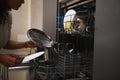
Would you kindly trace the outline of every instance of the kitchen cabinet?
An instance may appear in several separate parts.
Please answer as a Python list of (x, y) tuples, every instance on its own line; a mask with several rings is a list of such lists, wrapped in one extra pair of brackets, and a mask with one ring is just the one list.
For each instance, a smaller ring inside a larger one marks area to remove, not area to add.
[(43, 30), (47, 35), (48, 33), (50, 37), (55, 41), (56, 41), (56, 18), (57, 12), (56, 14), (57, 10), (57, 0), (43, 0)]
[(119, 50), (120, 44), (120, 36), (119, 32), (120, 28), (119, 26), (120, 24), (119, 20), (120, 22), (120, 7), (119, 9), (120, 5), (119, 6), (120, 1), (118, 0), (112, 0), (108, 1), (102, 0), (96, 0), (96, 10), (95, 27), (95, 31), (94, 48), (94, 67), (93, 65), (94, 69), (94, 79), (92, 80), (119, 80), (120, 78), (120, 74), (119, 76), (120, 68), (119, 70), (120, 64), (120, 48)]

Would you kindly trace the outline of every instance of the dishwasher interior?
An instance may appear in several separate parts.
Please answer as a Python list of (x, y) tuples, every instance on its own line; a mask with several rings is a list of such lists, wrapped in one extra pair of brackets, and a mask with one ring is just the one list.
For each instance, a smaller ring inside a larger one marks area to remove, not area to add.
[[(37, 51), (45, 50), (45, 54), (42, 56), (35, 59), (31, 61), (32, 67), (31, 65), (31, 70), (33, 78), (33, 79), (30, 80), (92, 80), (93, 70), (93, 61), (94, 37), (94, 30), (95, 12), (95, 0), (81, 0), (79, 1), (69, 5), (66, 3), (62, 5), (62, 3), (58, 4), (58, 11), (57, 20), (56, 37), (56, 41), (52, 47), (50, 48), (42, 49), (38, 47)], [(66, 15), (68, 10), (74, 10), (75, 14), (72, 14)], [(64, 20), (67, 19), (71, 19), (67, 21)], [(71, 1), (73, 0), (69, 0)]]
[(30, 70), (32, 71), (29, 71), (33, 73), (31, 73), (33, 77), (33, 78), (30, 79), (33, 80), (92, 80), (92, 53), (87, 54), (89, 53), (84, 54), (76, 52), (74, 48), (76, 47), (71, 43), (58, 43), (54, 45), (54, 47), (46, 49), (44, 55), (33, 60), (31, 62), (32, 65)]

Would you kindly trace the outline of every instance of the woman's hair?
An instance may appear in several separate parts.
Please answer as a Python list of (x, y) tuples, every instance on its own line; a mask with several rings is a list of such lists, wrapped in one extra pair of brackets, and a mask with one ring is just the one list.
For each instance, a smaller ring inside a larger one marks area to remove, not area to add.
[(7, 0), (0, 0), (0, 24), (6, 20), (7, 10), (8, 12)]

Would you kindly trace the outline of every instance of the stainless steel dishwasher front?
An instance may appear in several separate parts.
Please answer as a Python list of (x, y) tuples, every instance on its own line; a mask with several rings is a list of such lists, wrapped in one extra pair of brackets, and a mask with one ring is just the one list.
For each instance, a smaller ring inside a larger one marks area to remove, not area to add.
[(24, 65), (26, 66), (21, 65), (23, 66), (10, 67), (8, 69), (8, 80), (31, 80), (29, 79), (30, 77), (30, 66), (28, 65), (29, 66)]

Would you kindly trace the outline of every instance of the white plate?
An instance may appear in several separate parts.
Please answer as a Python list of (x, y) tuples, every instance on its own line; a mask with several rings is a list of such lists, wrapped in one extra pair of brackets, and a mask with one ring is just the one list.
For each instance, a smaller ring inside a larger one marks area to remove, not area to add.
[(26, 63), (27, 62), (40, 56), (44, 54), (46, 52), (42, 51), (40, 52), (39, 52), (29, 55), (25, 57), (24, 58), (22, 61), (22, 63)]
[(65, 22), (69, 21), (73, 21), (74, 16), (75, 18), (76, 11), (72, 9), (68, 10), (65, 14), (63, 23), (64, 27), (65, 30), (66, 25), (65, 27)]

